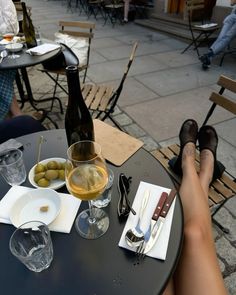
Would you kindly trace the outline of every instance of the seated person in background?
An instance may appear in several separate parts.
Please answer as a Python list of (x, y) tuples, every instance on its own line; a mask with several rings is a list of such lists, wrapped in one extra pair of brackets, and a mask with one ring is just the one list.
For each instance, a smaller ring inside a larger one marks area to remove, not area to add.
[[(162, 295), (172, 295), (176, 294), (187, 295), (226, 295), (227, 293), (218, 263), (212, 231), (211, 217), (208, 202), (208, 197), (209, 185), (216, 176), (220, 177), (221, 175), (217, 169), (216, 153), (218, 142), (218, 137), (214, 128), (210, 126), (202, 126), (199, 131), (196, 121), (189, 119), (184, 122), (179, 134), (180, 142), (180, 153), (173, 168), (175, 172), (182, 174), (182, 181), (180, 186), (179, 193), (182, 202), (184, 219), (184, 234), (183, 245), (179, 260), (176, 269), (165, 290)], [(198, 139), (200, 151), (200, 171), (198, 175), (195, 166), (195, 152), (197, 139)]]
[[(228, 46), (233, 38), (236, 37), (236, 8), (235, 6), (232, 10), (231, 14), (226, 17), (223, 22), (223, 26), (219, 35), (214, 43), (210, 47), (208, 52), (200, 57), (200, 61), (202, 62), (202, 67), (204, 70), (208, 69), (211, 64), (211, 62), (212, 58), (218, 54)], [(231, 0), (231, 5), (235, 5), (236, 4), (236, 0)]]
[[(14, 116), (21, 114), (21, 112), (13, 93), (13, 85), (15, 77), (16, 70), (5, 70), (0, 72), (0, 121), (4, 119), (7, 115)], [(0, 0), (0, 36), (1, 36), (7, 33), (12, 33), (17, 34), (19, 30), (16, 11), (15, 6), (11, 0)]]
[(2, 143), (12, 138), (14, 138), (28, 134), (46, 130), (46, 129), (39, 121), (34, 119), (33, 117), (26, 115), (22, 115), (13, 118), (0, 121), (0, 143)]

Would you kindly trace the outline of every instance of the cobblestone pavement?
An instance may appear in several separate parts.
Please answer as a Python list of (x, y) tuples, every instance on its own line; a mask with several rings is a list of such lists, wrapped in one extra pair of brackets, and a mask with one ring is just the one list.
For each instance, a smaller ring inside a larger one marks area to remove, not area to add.
[[(92, 46), (90, 66), (88, 73), (88, 79), (92, 82), (110, 82), (114, 85), (118, 83), (130, 52), (131, 45), (135, 40), (139, 40), (139, 45), (135, 60), (131, 70), (114, 116), (119, 123), (129, 134), (144, 141), (144, 147), (149, 151), (178, 141), (178, 135), (179, 127), (185, 118), (192, 117), (201, 122), (205, 116), (209, 105), (208, 98), (213, 89), (217, 89), (216, 82), (220, 74), (224, 74), (235, 79), (235, 60), (229, 57), (222, 68), (218, 66), (218, 59), (214, 62), (210, 72), (202, 72), (195, 52), (191, 50), (181, 56), (180, 51), (187, 45), (182, 41), (141, 27), (132, 23), (123, 26), (117, 23), (113, 28), (109, 22), (104, 26), (102, 18), (95, 19), (91, 17), (90, 21), (96, 22), (95, 36), (92, 42)], [(214, 219), (229, 230), (228, 235), (213, 224), (213, 232), (221, 270), (230, 295), (236, 295), (236, 198), (234, 197), (227, 201), (226, 205), (217, 212)], [(28, 5), (32, 6), (32, 16), (34, 23), (40, 30), (43, 37), (54, 40), (54, 34), (57, 30), (57, 24), (59, 20), (87, 20), (86, 16), (73, 6), (69, 11), (64, 1), (27, 0)], [(232, 174), (236, 176), (236, 137), (235, 133), (236, 119), (232, 115), (218, 109), (212, 122), (217, 130), (220, 138), (218, 157)], [(52, 84), (46, 76), (39, 71), (38, 66), (28, 70), (33, 92), (36, 99), (46, 98), (52, 90)], [(60, 115), (57, 103), (55, 103), (51, 116), (58, 124), (60, 128), (64, 128), (64, 115)], [(63, 92), (59, 92), (65, 111), (67, 98)], [(22, 110), (27, 113), (33, 113), (27, 102)], [(52, 128), (51, 123), (44, 121), (47, 127)]]

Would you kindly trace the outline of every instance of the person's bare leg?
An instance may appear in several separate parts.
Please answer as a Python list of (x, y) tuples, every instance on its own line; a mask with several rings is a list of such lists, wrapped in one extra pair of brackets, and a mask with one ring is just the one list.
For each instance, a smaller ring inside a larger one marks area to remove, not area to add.
[[(181, 256), (174, 276), (175, 294), (185, 295), (200, 295), (210, 295), (208, 294), (220, 295), (227, 294), (224, 285), (217, 259), (212, 233), (210, 213), (205, 191), (203, 189), (196, 171), (194, 159), (195, 155), (195, 145), (192, 143), (187, 143), (183, 149), (182, 164), (183, 177), (179, 193), (182, 201), (184, 214), (184, 241)], [(207, 163), (205, 168), (210, 170), (210, 166), (213, 165), (213, 156), (212, 159)]]
[(13, 117), (17, 116), (22, 115), (22, 112), (19, 106), (15, 95), (14, 95), (11, 103), (10, 110), (10, 116)]
[(124, 0), (124, 20), (127, 21), (128, 21), (128, 16), (129, 8), (129, 4), (130, 0)]
[(202, 188), (205, 193), (206, 198), (208, 201), (208, 196), (209, 186), (211, 182), (213, 173), (214, 165), (214, 158), (212, 152), (209, 150), (205, 149), (201, 151), (200, 156), (200, 164), (201, 162), (200, 168), (199, 177)]
[(163, 295), (175, 295), (174, 285), (173, 278), (171, 278), (170, 281), (169, 281), (167, 286), (162, 294)]

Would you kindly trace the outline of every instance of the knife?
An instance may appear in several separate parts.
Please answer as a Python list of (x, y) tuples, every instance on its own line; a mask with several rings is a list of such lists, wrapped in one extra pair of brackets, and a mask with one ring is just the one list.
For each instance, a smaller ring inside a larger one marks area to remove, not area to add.
[(176, 195), (176, 190), (174, 189), (172, 189), (165, 202), (159, 215), (159, 217), (152, 228), (150, 237), (145, 247), (144, 254), (146, 254), (152, 249), (156, 242), (161, 232), (165, 219), (173, 201)]

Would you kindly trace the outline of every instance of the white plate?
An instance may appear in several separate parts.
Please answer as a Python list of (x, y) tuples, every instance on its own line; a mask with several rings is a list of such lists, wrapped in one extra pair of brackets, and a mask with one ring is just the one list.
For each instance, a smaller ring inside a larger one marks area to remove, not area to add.
[[(19, 227), (21, 225), (26, 222), (33, 221), (41, 221), (47, 225), (51, 223), (58, 215), (60, 211), (61, 205), (61, 200), (59, 194), (55, 191), (51, 189), (45, 188), (41, 188), (39, 189), (33, 189), (23, 194), (13, 205), (10, 211), (10, 219), (12, 223), (15, 227)], [(46, 206), (48, 207), (46, 211), (41, 211), (40, 208)]]
[(23, 44), (19, 43), (12, 43), (5, 46), (5, 48), (11, 52), (18, 52), (22, 50), (23, 46)]
[[(65, 185), (65, 181), (64, 181), (57, 179), (51, 181), (49, 186), (46, 188), (57, 189), (58, 189)], [(28, 177), (29, 181), (34, 187), (39, 188), (40, 188), (34, 180), (34, 174), (35, 176), (34, 169), (37, 164), (33, 166), (29, 172)], [(63, 158), (50, 158), (43, 160), (38, 163), (44, 164), (48, 163), (50, 161), (64, 162), (67, 161)]]

